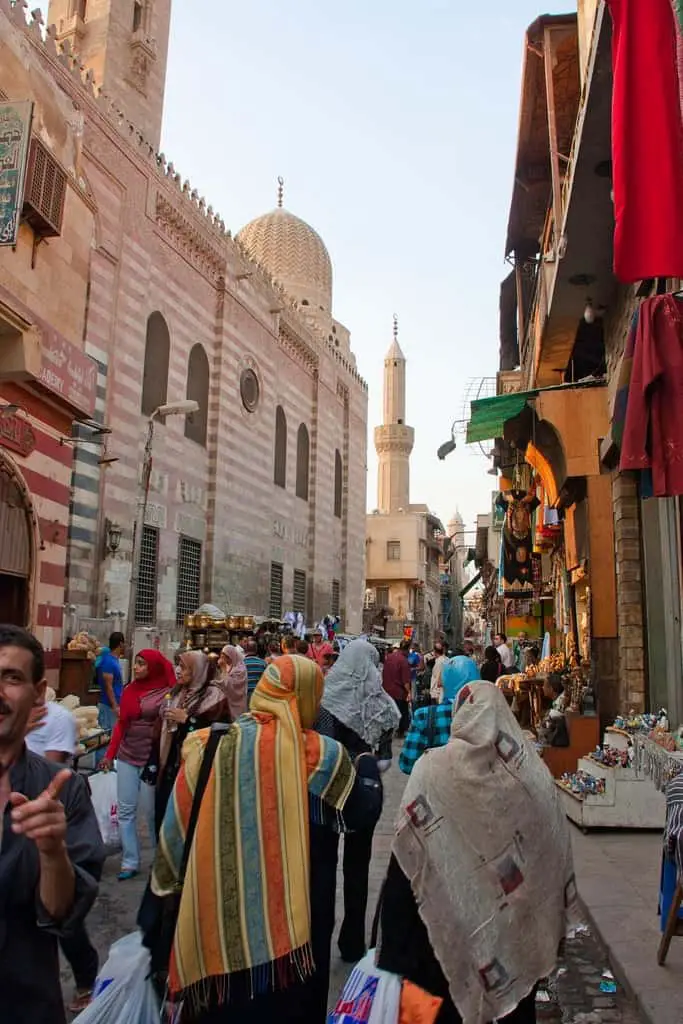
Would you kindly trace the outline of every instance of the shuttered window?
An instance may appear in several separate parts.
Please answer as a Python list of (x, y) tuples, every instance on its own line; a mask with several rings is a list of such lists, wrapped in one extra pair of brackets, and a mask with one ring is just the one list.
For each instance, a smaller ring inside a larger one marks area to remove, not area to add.
[(281, 488), (286, 488), (287, 468), (287, 422), (285, 413), (282, 407), (278, 406), (276, 410), (274, 454), (274, 483)]
[(334, 489), (334, 515), (338, 518), (342, 519), (343, 505), (343, 460), (340, 452), (336, 449), (335, 454)]
[(340, 583), (337, 579), (332, 581), (331, 596), (331, 614), (335, 616), (340, 616), (340, 602), (341, 592)]
[(296, 494), (298, 498), (308, 501), (309, 495), (310, 451), (310, 443), (308, 430), (304, 424), (301, 424), (298, 431), (297, 440)]
[(200, 593), (202, 554), (202, 543), (192, 539), (181, 537), (179, 541), (176, 607), (176, 624), (181, 627), (184, 623), (185, 617), (195, 611), (200, 605)]
[(155, 527), (144, 526), (142, 532), (138, 581), (135, 605), (135, 621), (137, 625), (153, 625), (156, 621), (157, 599), (158, 562), (159, 540), (159, 532)]
[(377, 608), (387, 608), (389, 605), (389, 587), (377, 587), (375, 593), (375, 604)]
[(158, 408), (166, 403), (170, 355), (170, 334), (165, 320), (160, 312), (156, 311), (149, 316), (147, 323), (141, 401), (141, 413), (148, 417)]
[(299, 570), (294, 570), (293, 579), (293, 612), (306, 614), (306, 572)]
[(400, 541), (389, 541), (387, 544), (387, 560), (392, 561), (400, 561), (401, 557), (401, 548)]
[(283, 612), (283, 576), (284, 578), (283, 565), (272, 561), (270, 573), (270, 589), (269, 614), (272, 619), (281, 620)]

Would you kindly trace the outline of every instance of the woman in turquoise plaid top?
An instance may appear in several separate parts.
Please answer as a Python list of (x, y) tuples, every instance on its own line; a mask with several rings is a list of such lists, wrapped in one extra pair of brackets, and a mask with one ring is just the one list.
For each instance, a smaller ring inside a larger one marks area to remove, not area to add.
[(413, 713), (412, 721), (399, 760), (399, 768), (406, 774), (410, 775), (416, 763), (426, 750), (443, 746), (447, 743), (450, 737), (453, 702), (460, 691), (467, 683), (480, 680), (479, 669), (471, 658), (464, 656), (457, 656), (447, 662), (443, 670), (443, 683), (444, 703), (421, 708)]

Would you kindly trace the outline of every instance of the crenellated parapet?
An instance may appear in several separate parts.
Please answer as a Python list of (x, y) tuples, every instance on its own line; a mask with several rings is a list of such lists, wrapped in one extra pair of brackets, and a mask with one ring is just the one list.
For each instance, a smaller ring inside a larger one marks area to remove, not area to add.
[[(217, 286), (222, 282), (229, 287), (232, 277), (236, 286), (247, 281), (265, 291), (269, 314), (276, 318), (274, 332), (279, 341), (308, 365), (317, 366), (321, 349), (332, 356), (341, 369), (365, 392), (368, 386), (350, 359), (330, 342), (325, 332), (307, 316), (305, 308), (288, 294), (280, 282), (250, 256), (240, 240), (233, 238), (223, 219), (206, 200), (128, 117), (116, 98), (96, 87), (92, 70), (85, 67), (69, 38), (59, 39), (55, 25), (46, 26), (40, 8), (29, 11), (27, 0), (0, 0), (0, 10), (27, 38), (42, 58), (55, 69), (55, 74), (80, 112), (103, 117), (153, 173), (159, 186), (152, 198), (150, 213), (158, 228), (196, 268)], [(292, 340), (296, 336), (301, 337), (301, 346)]]

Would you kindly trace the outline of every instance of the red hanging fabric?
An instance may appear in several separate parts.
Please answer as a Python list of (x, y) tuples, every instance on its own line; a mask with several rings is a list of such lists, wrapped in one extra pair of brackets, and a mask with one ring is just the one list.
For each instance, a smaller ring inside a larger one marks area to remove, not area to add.
[(683, 277), (683, 136), (677, 64), (677, 24), (670, 0), (606, 0), (613, 22), (613, 85), (612, 140), (614, 202), (615, 210), (614, 268), (617, 278), (628, 283), (655, 277)]

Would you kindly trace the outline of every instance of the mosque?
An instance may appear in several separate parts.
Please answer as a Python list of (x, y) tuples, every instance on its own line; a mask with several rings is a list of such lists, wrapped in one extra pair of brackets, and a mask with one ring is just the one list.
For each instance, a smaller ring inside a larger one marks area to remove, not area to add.
[[(0, 0), (0, 95), (33, 102), (32, 134), (44, 159), (63, 174), (64, 192), (49, 244), (36, 246), (37, 227), (22, 221), (17, 248), (0, 250), (0, 272), (9, 292), (22, 299), (26, 325), (33, 325), (31, 305), (54, 293), (55, 300), (41, 321), (42, 343), (55, 329), (92, 370), (92, 402), (75, 424), (51, 426), (52, 446), (67, 432), (73, 439), (58, 447), (61, 471), (69, 475), (49, 513), (65, 526), (62, 540), (53, 542), (62, 564), (60, 580), (54, 573), (50, 601), (65, 606), (47, 640), (56, 649), (73, 622), (112, 620), (128, 607), (133, 531), (147, 425), (158, 408), (189, 399), (200, 404), (193, 416), (171, 415), (155, 423), (153, 456), (140, 556), (135, 625), (178, 637), (186, 614), (208, 599), (233, 614), (279, 616), (291, 609), (312, 622), (328, 613), (339, 614), (347, 631), (360, 630), (364, 579), (366, 492), (367, 388), (357, 370), (348, 331), (333, 315), (333, 263), (323, 241), (313, 228), (285, 208), (281, 181), (274, 210), (248, 224), (233, 238), (221, 217), (159, 150), (172, 0), (50, 0), (47, 32), (36, 11), (27, 25), (22, 6)], [(42, 586), (38, 544), (24, 566), (31, 594)]]

